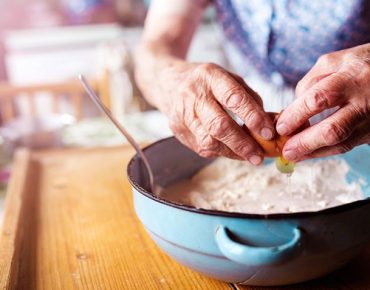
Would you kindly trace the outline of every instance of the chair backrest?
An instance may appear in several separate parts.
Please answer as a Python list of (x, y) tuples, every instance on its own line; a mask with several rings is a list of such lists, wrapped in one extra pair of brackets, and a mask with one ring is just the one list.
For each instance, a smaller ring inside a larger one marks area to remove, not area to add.
[[(80, 120), (83, 116), (83, 98), (86, 97), (86, 93), (78, 80), (71, 80), (66, 82), (60, 83), (36, 85), (21, 86), (17, 86), (6, 83), (0, 83), (0, 114), (3, 123), (9, 121), (17, 116), (17, 111), (15, 105), (17, 97), (21, 96), (26, 99), (29, 114), (32, 117), (36, 116), (36, 96), (42, 93), (44, 93), (51, 97), (51, 109), (53, 113), (61, 113), (61, 98), (66, 97), (68, 98), (73, 109), (72, 109), (75, 119)], [(106, 76), (103, 76), (103, 78), (99, 80), (89, 80), (89, 82), (108, 107), (110, 107), (109, 92), (109, 84)]]

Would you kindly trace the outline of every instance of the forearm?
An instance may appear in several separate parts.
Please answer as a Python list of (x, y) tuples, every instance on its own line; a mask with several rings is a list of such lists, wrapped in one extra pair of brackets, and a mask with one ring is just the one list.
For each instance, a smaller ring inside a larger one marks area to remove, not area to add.
[(157, 0), (152, 3), (146, 21), (143, 36), (135, 58), (136, 68), (135, 74), (138, 84), (148, 101), (157, 106), (157, 102), (153, 98), (155, 94), (149, 93), (154, 89), (160, 89), (160, 84), (158, 84), (158, 77), (173, 65), (184, 60), (193, 35), (201, 19), (203, 11), (206, 6), (206, 1), (182, 0), (175, 1), (161, 0)]

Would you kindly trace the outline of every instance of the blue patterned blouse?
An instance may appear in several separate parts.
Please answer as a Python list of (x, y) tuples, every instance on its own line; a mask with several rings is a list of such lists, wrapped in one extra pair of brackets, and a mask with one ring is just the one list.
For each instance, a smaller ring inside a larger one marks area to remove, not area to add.
[(279, 72), (287, 85), (295, 85), (315, 63), (319, 56), (326, 53), (351, 47), (370, 42), (370, 1), (364, 0), (329, 0), (323, 1), (315, 0), (309, 1), (303, 0), (213, 0), (216, 7), (218, 18), (224, 30), (226, 37), (238, 47), (243, 54), (264, 76), (269, 77), (275, 72)]

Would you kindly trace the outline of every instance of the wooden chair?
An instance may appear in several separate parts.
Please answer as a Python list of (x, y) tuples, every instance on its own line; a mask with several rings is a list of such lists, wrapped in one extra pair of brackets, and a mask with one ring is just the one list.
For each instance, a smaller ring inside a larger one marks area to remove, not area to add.
[[(17, 86), (6, 83), (0, 83), (0, 115), (3, 123), (4, 123), (16, 117), (17, 113), (14, 103), (16, 97), (21, 95), (26, 96), (30, 114), (32, 117), (36, 115), (36, 106), (35, 95), (42, 93), (46, 93), (51, 96), (52, 110), (53, 113), (61, 113), (60, 108), (60, 98), (66, 96), (69, 98), (73, 108), (74, 117), (79, 121), (83, 116), (83, 98), (87, 96), (78, 79), (76, 79), (60, 83), (21, 86)], [(89, 82), (105, 104), (110, 108), (109, 85), (108, 74), (104, 73), (100, 79), (96, 80), (89, 80)]]

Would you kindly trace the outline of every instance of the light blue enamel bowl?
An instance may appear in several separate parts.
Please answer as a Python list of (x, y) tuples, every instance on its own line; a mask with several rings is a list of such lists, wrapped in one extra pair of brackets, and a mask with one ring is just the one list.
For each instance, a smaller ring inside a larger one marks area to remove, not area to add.
[[(370, 171), (370, 146), (364, 145), (336, 158), (344, 158), (352, 168), (347, 177), (351, 181), (361, 176), (368, 185), (362, 186), (367, 199), (315, 212), (306, 212), (262, 215), (258, 214), (244, 214), (198, 209), (189, 206), (179, 205), (154, 197), (149, 188), (148, 177), (139, 156), (134, 156), (128, 166), (128, 176), (133, 188), (135, 209), (139, 218), (151, 237), (163, 251), (180, 263), (200, 273), (227, 282), (264, 286), (292, 284), (313, 279), (334, 271), (349, 261), (370, 243)], [(182, 145), (173, 137), (152, 144), (144, 150), (154, 170), (156, 182), (163, 187), (185, 178), (189, 177), (211, 161), (200, 157)]]

